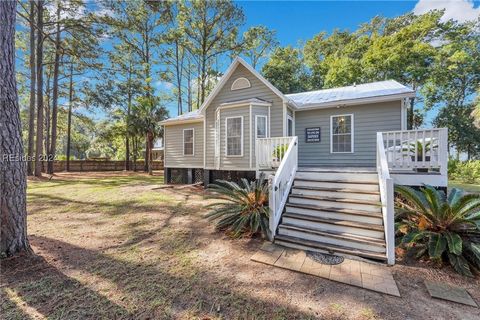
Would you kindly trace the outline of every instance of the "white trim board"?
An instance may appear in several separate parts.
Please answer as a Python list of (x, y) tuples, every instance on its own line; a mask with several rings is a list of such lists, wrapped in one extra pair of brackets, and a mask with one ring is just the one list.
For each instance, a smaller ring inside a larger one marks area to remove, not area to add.
[(258, 118), (265, 118), (265, 135), (267, 135), (263, 138), (268, 138), (269, 136), (268, 127), (269, 123), (268, 116), (266, 115), (255, 115), (255, 124), (254, 128), (255, 132), (255, 139), (258, 139), (257, 130)]
[(183, 120), (177, 120), (167, 121), (166, 119), (166, 122), (160, 122), (161, 125), (166, 126), (183, 124), (200, 122), (204, 122), (204, 118), (202, 116), (202, 118)]
[[(225, 154), (224, 152), (225, 157), (236, 157), (240, 158), (244, 156), (244, 116), (232, 116), (230, 117), (226, 117), (225, 120), (225, 142), (224, 140), (225, 146)], [(227, 127), (229, 118), (230, 119), (235, 119), (240, 117), (241, 121), (241, 154), (239, 155), (228, 155), (228, 148), (227, 144), (228, 134)]]
[[(195, 155), (195, 129), (193, 128), (186, 128), (184, 129), (183, 130), (183, 139), (182, 143), (183, 149), (183, 156), (190, 157), (194, 157)], [(192, 154), (185, 154), (185, 131), (189, 131), (190, 129), (192, 132)]]
[[(354, 114), (352, 113), (350, 114), (341, 114), (331, 115), (330, 118), (330, 154), (353, 154), (354, 152)], [(333, 152), (333, 118), (336, 117), (341, 117), (343, 116), (351, 116), (351, 151), (349, 152)]]

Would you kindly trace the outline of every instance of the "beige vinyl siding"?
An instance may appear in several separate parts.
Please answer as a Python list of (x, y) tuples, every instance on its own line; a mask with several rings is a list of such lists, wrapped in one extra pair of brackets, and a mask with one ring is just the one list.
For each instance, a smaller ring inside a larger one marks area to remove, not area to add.
[[(178, 168), (202, 168), (204, 159), (203, 154), (204, 150), (203, 146), (204, 140), (204, 135), (203, 122), (196, 122), (185, 124), (169, 125), (165, 126), (165, 167)], [(194, 129), (194, 156), (183, 155), (183, 129)]]
[[(220, 126), (220, 168), (223, 168), (227, 170), (233, 170), (237, 168), (249, 168), (250, 151), (249, 134), (250, 127), (249, 110), (249, 106), (245, 106), (247, 107), (242, 107), (226, 109), (221, 111), (220, 118), (221, 119)], [(226, 156), (226, 119), (232, 117), (242, 117), (243, 121), (243, 151), (241, 156)]]
[[(254, 98), (262, 99), (271, 103), (270, 116), (269, 122), (271, 120), (270, 132), (272, 137), (279, 136), (283, 136), (283, 100), (279, 97), (242, 65), (239, 65), (217, 95), (212, 101), (205, 111), (206, 119), (206, 168), (214, 168), (215, 136), (215, 112), (220, 104), (230, 102)], [(244, 146), (244, 155), (243, 159), (229, 159), (223, 163), (224, 147), (224, 121), (221, 125), (222, 132), (221, 137), (221, 147), (220, 152), (222, 156), (220, 169), (244, 169), (248, 168), (250, 163), (249, 158), (248, 130), (250, 121), (249, 116), (249, 107), (230, 108), (221, 110), (222, 120), (226, 114), (232, 110), (242, 110), (234, 112), (241, 112), (244, 117), (244, 139), (246, 139)], [(243, 89), (231, 91), (231, 85), (239, 77), (248, 78), (252, 87)], [(252, 165), (254, 167), (255, 163), (253, 158)], [(254, 122), (253, 111), (252, 116)]]
[[(295, 131), (299, 141), (299, 166), (317, 166), (322, 165), (343, 166), (374, 166), (376, 162), (376, 133), (384, 131), (401, 130), (401, 101), (392, 101), (379, 103), (353, 106), (305, 111), (297, 111), (295, 114)], [(353, 114), (354, 146), (354, 153), (330, 153), (330, 117), (333, 115), (343, 115), (346, 114)], [(305, 129), (309, 127), (321, 127), (321, 143), (305, 143)]]

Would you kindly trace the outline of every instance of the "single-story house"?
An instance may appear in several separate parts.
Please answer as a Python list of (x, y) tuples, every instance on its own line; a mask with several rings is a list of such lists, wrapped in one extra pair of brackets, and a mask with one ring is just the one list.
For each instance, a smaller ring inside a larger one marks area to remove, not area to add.
[(415, 91), (394, 80), (389, 80), (285, 95), (241, 58), (236, 58), (199, 109), (164, 121), (164, 162), (166, 183), (188, 183), (203, 182), (207, 184), (219, 178), (233, 180), (241, 177), (254, 178), (264, 171), (270, 176), (270, 229), (273, 241), (287, 246), (386, 261), (390, 264), (394, 263), (393, 224), (393, 183), (419, 186), (423, 184), (446, 187), (447, 138), (446, 129), (407, 130), (407, 106)]

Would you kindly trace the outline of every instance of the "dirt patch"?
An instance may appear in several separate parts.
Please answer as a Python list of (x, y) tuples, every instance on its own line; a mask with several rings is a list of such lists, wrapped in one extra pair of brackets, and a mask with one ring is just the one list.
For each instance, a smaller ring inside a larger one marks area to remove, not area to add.
[(277, 268), (250, 261), (251, 257), (263, 243), (260, 239), (247, 239), (233, 240), (215, 231), (213, 225), (203, 218), (206, 212), (204, 205), (211, 202), (202, 188), (156, 188), (164, 182), (161, 172), (152, 177), (147, 175), (121, 172), (109, 173), (61, 173), (48, 180), (28, 181), (29, 238), (36, 255), (1, 260), (1, 317), (8, 319), (38, 318), (73, 319), (283, 319), (479, 319), (480, 309), (432, 299), (423, 284), (423, 279), (440, 280), (467, 288), (474, 299), (480, 301), (480, 286), (477, 280), (464, 279), (444, 269), (434, 269), (417, 266), (396, 265), (392, 269), (402, 297), (397, 298), (311, 276)]

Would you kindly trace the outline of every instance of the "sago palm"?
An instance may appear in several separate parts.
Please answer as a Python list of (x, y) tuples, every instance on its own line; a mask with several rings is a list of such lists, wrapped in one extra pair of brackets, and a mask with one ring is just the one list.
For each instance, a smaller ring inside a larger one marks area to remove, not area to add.
[(269, 216), (268, 199), (268, 185), (265, 181), (263, 173), (257, 180), (250, 182), (242, 178), (240, 184), (231, 181), (219, 180), (215, 183), (208, 186), (210, 190), (214, 192), (214, 197), (220, 201), (206, 206), (213, 210), (205, 216), (210, 220), (216, 220), (216, 229), (225, 231), (233, 237), (252, 236), (260, 231), (267, 237), (269, 232), (268, 223)]
[(455, 270), (463, 275), (472, 276), (472, 270), (480, 270), (480, 194), (464, 194), (461, 190), (453, 188), (447, 198), (443, 191), (437, 190), (431, 186), (422, 187), (419, 191), (406, 186), (396, 186), (395, 190), (400, 197), (396, 200), (396, 229), (401, 241), (407, 248), (417, 250), (417, 257), (428, 255), (431, 260), (448, 260)]

